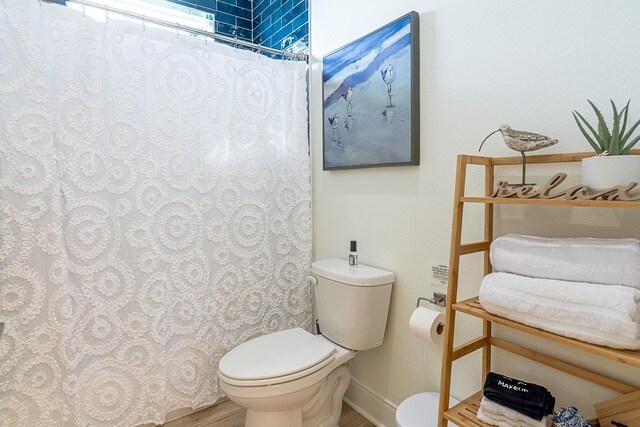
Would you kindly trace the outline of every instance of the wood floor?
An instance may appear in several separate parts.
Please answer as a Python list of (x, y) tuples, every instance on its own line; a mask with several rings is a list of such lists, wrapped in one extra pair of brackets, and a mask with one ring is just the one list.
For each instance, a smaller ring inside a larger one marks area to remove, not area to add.
[[(170, 421), (163, 425), (165, 427), (243, 427), (245, 418), (245, 409), (228, 400), (210, 407), (174, 420)], [(345, 403), (344, 402), (339, 427), (375, 427), (375, 425), (369, 421)]]

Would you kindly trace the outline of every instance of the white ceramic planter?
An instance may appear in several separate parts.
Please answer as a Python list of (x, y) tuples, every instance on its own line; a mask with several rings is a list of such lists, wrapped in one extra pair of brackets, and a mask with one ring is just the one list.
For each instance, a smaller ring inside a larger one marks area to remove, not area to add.
[(617, 185), (626, 185), (630, 182), (636, 182), (640, 183), (640, 155), (622, 155), (618, 156), (607, 156), (586, 158), (582, 160), (582, 183), (594, 190), (599, 191), (607, 189)]

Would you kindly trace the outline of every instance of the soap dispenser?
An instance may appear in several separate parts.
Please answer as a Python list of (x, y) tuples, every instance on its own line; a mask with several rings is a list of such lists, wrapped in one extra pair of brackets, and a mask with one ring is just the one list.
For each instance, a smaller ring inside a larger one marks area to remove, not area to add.
[(357, 241), (353, 240), (351, 241), (350, 242), (350, 250), (348, 259), (349, 261), (349, 266), (353, 268), (357, 268), (358, 266)]

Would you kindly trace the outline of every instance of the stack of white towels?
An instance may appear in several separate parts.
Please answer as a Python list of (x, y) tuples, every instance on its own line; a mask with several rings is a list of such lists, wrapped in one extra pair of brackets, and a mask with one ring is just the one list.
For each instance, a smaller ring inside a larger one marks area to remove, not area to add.
[(536, 420), (511, 409), (494, 402), (483, 396), (477, 414), (477, 419), (487, 424), (500, 427), (551, 427), (553, 423), (550, 416), (545, 416), (540, 420)]
[(540, 329), (587, 342), (619, 349), (640, 349), (640, 239), (554, 238), (545, 238), (510, 234), (494, 239), (490, 251), (491, 260), (495, 273), (488, 274), (483, 280), (479, 295), (481, 305), (489, 312)]

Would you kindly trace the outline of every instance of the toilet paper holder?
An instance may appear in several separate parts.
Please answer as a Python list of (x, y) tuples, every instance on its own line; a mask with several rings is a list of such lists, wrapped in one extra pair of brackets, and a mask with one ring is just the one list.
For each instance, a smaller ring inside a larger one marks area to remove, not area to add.
[(434, 292), (433, 294), (433, 298), (421, 297), (418, 298), (416, 304), (416, 308), (420, 306), (420, 301), (426, 301), (433, 304), (441, 307), (445, 307), (446, 305), (446, 294), (442, 293)]

